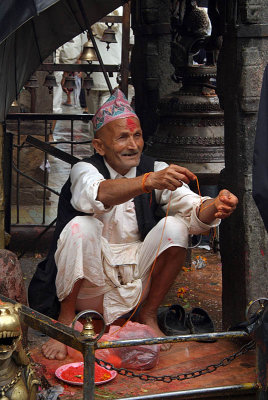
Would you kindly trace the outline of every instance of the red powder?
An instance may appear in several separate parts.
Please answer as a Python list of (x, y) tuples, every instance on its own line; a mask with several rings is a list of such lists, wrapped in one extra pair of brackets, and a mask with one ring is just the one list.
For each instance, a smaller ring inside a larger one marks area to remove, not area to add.
[[(83, 375), (84, 369), (83, 365), (81, 365), (76, 367), (72, 366), (71, 366), (61, 373), (61, 378), (67, 381), (78, 383), (83, 382)], [(95, 364), (95, 383), (98, 382), (106, 381), (106, 380), (110, 379), (111, 375), (110, 372), (102, 368), (97, 364)]]
[(80, 227), (78, 223), (74, 223), (74, 225), (73, 223), (71, 227), (72, 231), (72, 235), (74, 235), (78, 233), (79, 233), (80, 229)]
[(136, 123), (132, 118), (128, 117), (126, 120), (126, 125), (128, 129), (132, 132), (137, 128), (137, 124)]

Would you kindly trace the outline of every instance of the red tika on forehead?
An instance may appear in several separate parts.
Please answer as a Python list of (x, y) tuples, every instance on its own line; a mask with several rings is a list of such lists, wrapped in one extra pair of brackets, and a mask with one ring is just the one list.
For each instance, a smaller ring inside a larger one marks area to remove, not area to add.
[(129, 117), (127, 118), (126, 119), (126, 125), (128, 129), (132, 132), (136, 129), (138, 125), (137, 124), (135, 120), (133, 118)]

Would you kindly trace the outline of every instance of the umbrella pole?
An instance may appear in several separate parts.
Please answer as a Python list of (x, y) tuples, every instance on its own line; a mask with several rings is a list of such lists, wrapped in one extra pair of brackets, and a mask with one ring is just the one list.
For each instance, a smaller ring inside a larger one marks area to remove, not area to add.
[(84, 19), (85, 24), (88, 31), (88, 33), (92, 42), (98, 58), (102, 71), (111, 95), (113, 91), (108, 75), (103, 63), (102, 58), (98, 49), (94, 36), (92, 32), (91, 27), (88, 20), (86, 11), (83, 5), (81, 0), (78, 0), (79, 6)]
[(121, 89), (124, 93), (127, 98), (128, 98), (128, 88), (129, 66), (129, 51), (130, 29), (130, 6), (127, 2), (123, 7), (123, 15), (122, 32), (123, 30), (122, 39), (122, 44), (121, 61), (122, 59), (121, 66), (121, 78), (122, 80), (121, 85)]

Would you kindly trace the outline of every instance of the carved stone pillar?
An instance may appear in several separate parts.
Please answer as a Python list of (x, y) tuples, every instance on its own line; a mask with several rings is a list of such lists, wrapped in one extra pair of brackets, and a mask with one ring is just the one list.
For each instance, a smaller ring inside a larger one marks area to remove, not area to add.
[(226, 18), (226, 27), (223, 45), (218, 61), (218, 92), (221, 104), (224, 108), (225, 120), (225, 170), (222, 176), (223, 186), (228, 188), (240, 198), (238, 208), (233, 215), (221, 224), (220, 233), (220, 243), (223, 266), (223, 320), (225, 328), (245, 319), (245, 308), (250, 301), (262, 297), (267, 297), (268, 289), (267, 256), (268, 248), (267, 235), (258, 211), (252, 198), (252, 164), (256, 122), (263, 72), (268, 60), (268, 15), (267, 0), (225, 0)]
[(0, 249), (2, 249), (5, 247), (4, 238), (4, 213), (5, 209), (4, 204), (4, 194), (3, 175), (3, 135), (4, 133), (3, 126), (0, 122), (0, 158), (1, 162), (0, 173)]
[(155, 131), (158, 121), (158, 117), (156, 111), (158, 102), (160, 97), (168, 93), (173, 89), (173, 84), (169, 76), (173, 73), (173, 69), (169, 61), (170, 57), (170, 0), (132, 0), (132, 26), (135, 37), (135, 44), (132, 51), (131, 68), (131, 72), (134, 88), (135, 86), (135, 109), (141, 121), (145, 141)]

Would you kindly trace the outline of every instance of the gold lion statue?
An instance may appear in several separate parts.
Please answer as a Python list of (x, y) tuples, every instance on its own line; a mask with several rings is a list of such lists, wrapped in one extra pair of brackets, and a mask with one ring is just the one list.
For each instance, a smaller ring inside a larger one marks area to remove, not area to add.
[(31, 367), (30, 362), (22, 345), (22, 331), (18, 312), (20, 308), (20, 304), (14, 304), (0, 301), (0, 400), (35, 400), (40, 383)]

